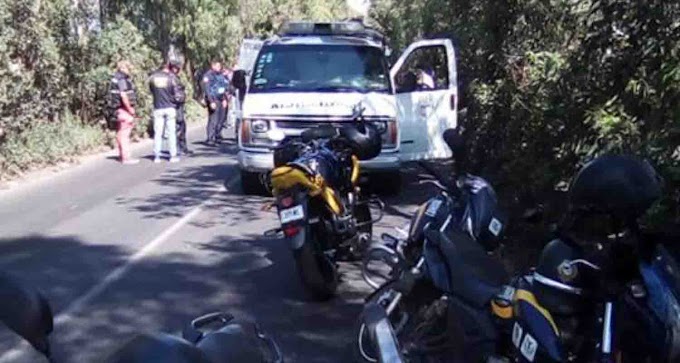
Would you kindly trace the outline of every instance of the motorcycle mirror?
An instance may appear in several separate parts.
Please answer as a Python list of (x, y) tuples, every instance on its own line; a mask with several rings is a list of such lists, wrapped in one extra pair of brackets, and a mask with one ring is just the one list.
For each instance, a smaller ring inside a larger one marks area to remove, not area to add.
[(49, 359), (51, 353), (48, 338), (53, 329), (53, 315), (48, 302), (39, 292), (22, 284), (16, 279), (8, 274), (0, 273), (0, 321), (5, 324), (8, 328), (20, 336), (28, 342), (38, 351)]
[(278, 129), (272, 129), (268, 131), (268, 137), (272, 140), (276, 142), (280, 142), (284, 140), (286, 135), (285, 134), (282, 130)]
[(463, 137), (457, 129), (448, 129), (443, 133), (443, 138), (445, 142), (452, 152), (453, 158), (457, 165), (461, 165), (465, 160), (466, 156), (465, 149), (465, 143)]

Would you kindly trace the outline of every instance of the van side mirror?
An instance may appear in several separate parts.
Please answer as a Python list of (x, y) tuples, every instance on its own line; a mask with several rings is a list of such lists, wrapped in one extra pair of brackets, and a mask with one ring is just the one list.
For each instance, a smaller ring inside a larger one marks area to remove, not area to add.
[(53, 317), (51, 309), (47, 301), (39, 292), (20, 283), (16, 278), (4, 273), (0, 273), (0, 321), (17, 334), (27, 341), (38, 351), (49, 358), (51, 353), (48, 338), (53, 329)]

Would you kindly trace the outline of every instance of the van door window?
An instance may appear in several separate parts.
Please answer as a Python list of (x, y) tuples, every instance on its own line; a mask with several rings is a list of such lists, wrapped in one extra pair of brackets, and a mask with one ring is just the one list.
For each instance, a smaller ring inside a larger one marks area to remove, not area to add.
[(396, 88), (396, 93), (406, 93), (420, 91), (432, 91), (441, 90), (449, 88), (449, 79), (448, 62), (446, 50), (445, 46), (434, 46), (415, 49), (407, 58), (404, 65), (397, 74), (395, 78)]

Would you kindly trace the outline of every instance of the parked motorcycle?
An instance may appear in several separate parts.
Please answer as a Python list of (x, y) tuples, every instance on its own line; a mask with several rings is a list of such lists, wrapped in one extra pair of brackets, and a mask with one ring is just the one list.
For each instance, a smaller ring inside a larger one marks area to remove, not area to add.
[[(303, 284), (313, 297), (320, 300), (330, 299), (335, 293), (339, 282), (336, 262), (343, 259), (358, 259), (372, 237), (372, 225), (382, 218), (382, 203), (377, 199), (367, 199), (362, 196), (359, 186), (360, 160), (367, 160), (379, 155), (381, 148), (381, 137), (376, 127), (363, 119), (362, 110), (358, 108), (353, 117), (353, 122), (333, 126), (329, 125), (306, 130), (297, 138), (285, 138), (274, 151), (275, 168), (271, 174), (271, 183), (282, 228), (272, 231), (267, 231), (267, 235), (282, 232), (292, 249), (298, 273)], [(373, 219), (371, 210), (376, 210), (377, 216)]]
[[(222, 363), (233, 362), (256, 363), (268, 362), (277, 363), (283, 362), (282, 354), (275, 341), (266, 335), (254, 322), (240, 321), (228, 314), (218, 312), (199, 317), (188, 324), (183, 331), (183, 338), (161, 333), (149, 334), (138, 334), (103, 361), (110, 363)], [(49, 338), (54, 329), (53, 316), (49, 303), (39, 292), (21, 283), (16, 278), (0, 272), (0, 321), (29, 343), (51, 363), (60, 361), (53, 356)]]
[(632, 157), (602, 157), (587, 165), (576, 177), (570, 189), (569, 213), (562, 224), (561, 237), (545, 245), (535, 270), (511, 279), (505, 277), (500, 262), (488, 256), (489, 240), (474, 233), (474, 226), (481, 225), (495, 236), (497, 222), (476, 224), (477, 216), (483, 217), (488, 214), (465, 213), (471, 210), (495, 210), (495, 203), (482, 203), (484, 208), (475, 207), (469, 196), (485, 189), (472, 188), (459, 177), (457, 183), (427, 203), (432, 218), (422, 227), (425, 238), (421, 257), (396, 279), (384, 285), (368, 298), (364, 312), (357, 323), (357, 343), (355, 349), (358, 360), (366, 362), (598, 362), (611, 363), (680, 361), (680, 281), (677, 248), (672, 246), (673, 239), (663, 235), (646, 233), (634, 222), (660, 195), (656, 174), (650, 166)]

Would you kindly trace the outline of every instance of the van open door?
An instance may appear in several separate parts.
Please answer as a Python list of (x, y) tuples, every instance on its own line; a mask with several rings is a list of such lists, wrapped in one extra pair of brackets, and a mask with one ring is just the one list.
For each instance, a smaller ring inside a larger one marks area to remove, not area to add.
[(410, 45), (391, 69), (391, 77), (395, 88), (401, 138), (400, 157), (402, 161), (424, 160), (450, 157), (451, 153), (441, 136), (446, 129), (457, 127), (458, 92), (457, 87), (456, 56), (452, 42), (447, 39), (435, 39), (416, 42)]
[(236, 68), (246, 71), (247, 76), (251, 76), (257, 56), (264, 43), (262, 40), (256, 39), (243, 39), (239, 52)]
[(237, 82), (232, 78), (232, 85), (237, 86), (236, 94), (231, 99), (227, 116), (227, 126), (238, 128), (238, 122), (242, 117), (242, 101), (247, 91), (249, 80), (253, 70), (258, 55), (265, 41), (257, 39), (243, 39), (239, 51), (235, 72), (244, 72), (238, 76), (242, 78)]

